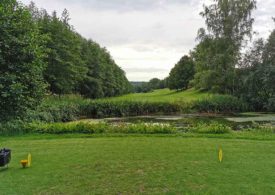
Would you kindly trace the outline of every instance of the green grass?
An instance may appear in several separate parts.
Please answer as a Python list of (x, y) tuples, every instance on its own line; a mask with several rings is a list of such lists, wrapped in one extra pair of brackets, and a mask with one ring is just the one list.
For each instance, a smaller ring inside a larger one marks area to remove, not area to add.
[(120, 101), (138, 101), (157, 102), (188, 102), (205, 98), (211, 97), (212, 95), (213, 94), (198, 91), (198, 90), (191, 89), (184, 91), (178, 91), (166, 89), (159, 89), (161, 90), (156, 90), (152, 92), (148, 93), (134, 93), (118, 97), (109, 98), (105, 98), (105, 100)]
[[(181, 194), (185, 193), (200, 194), (272, 194), (275, 189), (274, 181), (275, 177), (274, 167), (275, 163), (274, 141), (243, 140), (237, 139), (205, 138), (207, 137), (194, 138), (166, 136), (162, 137), (154, 136), (109, 137), (79, 138), (64, 138), (64, 136), (30, 136), (26, 137), (0, 138), (0, 147), (8, 147), (12, 149), (12, 161), (9, 169), (0, 171), (0, 194), (110, 194)], [(19, 161), (27, 156), (28, 152), (32, 152), (33, 160), (33, 167), (25, 169), (20, 168)], [(224, 161), (219, 164), (217, 151), (219, 147), (223, 147)]]
[(74, 95), (54, 96), (48, 96), (45, 100), (45, 104), (49, 104), (50, 105), (55, 104), (78, 103), (83, 103), (91, 101), (136, 101), (141, 102), (139, 101), (146, 102), (188, 102), (202, 99), (212, 97), (213, 95), (209, 93), (203, 92), (201, 92), (197, 90), (191, 89), (184, 91), (178, 91), (166, 89), (159, 89), (161, 90), (156, 90), (152, 92), (146, 93), (133, 93), (121, 96), (108, 98), (103, 98), (94, 100), (86, 99), (85, 99), (78, 95)]

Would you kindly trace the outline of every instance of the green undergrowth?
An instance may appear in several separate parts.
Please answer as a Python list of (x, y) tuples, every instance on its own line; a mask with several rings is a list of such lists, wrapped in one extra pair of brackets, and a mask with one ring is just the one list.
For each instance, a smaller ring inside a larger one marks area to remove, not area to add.
[(106, 123), (87, 123), (81, 122), (79, 123), (63, 123), (41, 124), (30, 124), (25, 127), (25, 131), (34, 133), (59, 134), (75, 133), (92, 134), (106, 134), (110, 133), (111, 134), (115, 133), (136, 134), (169, 134), (176, 133), (176, 129), (172, 125), (166, 124), (149, 124), (144, 123), (136, 124), (123, 124), (125, 123), (113, 125)]
[(141, 122), (135, 123), (118, 123), (98, 122), (94, 123), (88, 122), (53, 123), (44, 123), (38, 122), (26, 123), (18, 121), (16, 122), (8, 123), (0, 125), (0, 135), (5, 136), (12, 136), (34, 134), (47, 134), (60, 135), (69, 134), (98, 135), (131, 135), (129, 134), (144, 135), (157, 134), (181, 136), (208, 135), (219, 136), (247, 138), (251, 137), (251, 138), (260, 136), (261, 137), (274, 137), (275, 133), (275, 127), (270, 124), (257, 124), (257, 123), (247, 126), (245, 126), (241, 129), (236, 130), (230, 123), (224, 123), (215, 121), (207, 123), (198, 122), (198, 123), (193, 122), (189, 122), (186, 126), (182, 127), (178, 127), (172, 123), (145, 123)]
[(243, 102), (235, 97), (226, 95), (210, 94), (193, 90), (189, 90), (182, 92), (171, 91), (166, 89), (154, 91), (156, 92), (142, 94), (132, 94), (119, 97), (93, 100), (89, 99), (85, 99), (80, 96), (75, 95), (61, 96), (51, 96), (46, 98), (41, 106), (37, 110), (28, 112), (25, 118), (29, 121), (54, 122), (63, 122), (74, 121), (83, 118), (101, 118), (114, 117), (137, 116), (143, 115), (164, 114), (187, 113), (236, 113), (246, 111), (248, 110), (248, 106)]

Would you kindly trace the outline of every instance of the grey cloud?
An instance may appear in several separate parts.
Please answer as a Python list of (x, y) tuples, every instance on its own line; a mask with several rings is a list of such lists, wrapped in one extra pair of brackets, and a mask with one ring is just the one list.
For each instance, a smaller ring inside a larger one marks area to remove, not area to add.
[(164, 69), (151, 67), (149, 68), (125, 68), (125, 71), (129, 73), (166, 73), (170, 71), (168, 69)]
[(67, 1), (62, 1), (72, 3), (76, 4), (76, 3), (92, 9), (101, 10), (107, 10), (128, 11), (134, 11), (132, 10), (140, 11), (156, 9), (163, 8), (168, 5), (175, 4), (175, 5), (179, 4), (184, 5), (182, 4), (194, 5), (194, 0), (65, 0)]

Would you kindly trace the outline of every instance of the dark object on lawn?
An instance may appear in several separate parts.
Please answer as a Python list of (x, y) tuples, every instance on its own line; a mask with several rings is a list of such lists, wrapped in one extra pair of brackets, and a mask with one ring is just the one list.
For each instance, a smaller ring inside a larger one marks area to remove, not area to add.
[(11, 159), (11, 150), (9, 149), (4, 149), (6, 148), (0, 150), (0, 167), (3, 167), (8, 165)]

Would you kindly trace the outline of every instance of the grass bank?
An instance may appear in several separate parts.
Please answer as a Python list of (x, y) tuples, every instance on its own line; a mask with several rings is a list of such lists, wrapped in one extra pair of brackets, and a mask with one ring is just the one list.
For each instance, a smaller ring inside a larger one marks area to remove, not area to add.
[(194, 90), (193, 89), (181, 92), (173, 91), (166, 89), (161, 90), (157, 90), (151, 93), (131, 94), (119, 97), (100, 99), (96, 100), (86, 99), (76, 95), (57, 97), (59, 96), (51, 96), (46, 98), (40, 108), (33, 112), (29, 112), (28, 115), (29, 120), (34, 120), (48, 122), (63, 122), (76, 120), (82, 118), (97, 118), (112, 117), (135, 116), (143, 115), (162, 114), (187, 113), (201, 112), (218, 113), (234, 113), (248, 110), (248, 106), (240, 100), (231, 96), (205, 93)]

